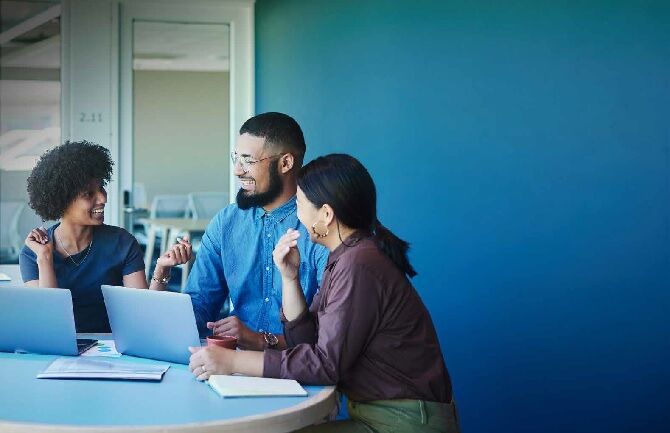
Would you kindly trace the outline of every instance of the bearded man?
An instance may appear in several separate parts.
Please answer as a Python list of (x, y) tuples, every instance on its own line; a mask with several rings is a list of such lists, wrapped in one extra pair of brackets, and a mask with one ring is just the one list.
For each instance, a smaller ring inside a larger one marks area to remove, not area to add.
[[(271, 112), (252, 117), (243, 124), (231, 156), (234, 172), (241, 184), (235, 202), (224, 208), (212, 219), (205, 232), (184, 292), (191, 296), (197, 324), (201, 334), (228, 335), (236, 336), (240, 347), (248, 350), (281, 349), (286, 348), (280, 316), (282, 301), (281, 274), (274, 268), (272, 254), (276, 243), (289, 228), (302, 232), (297, 242), (301, 253), (300, 280), (308, 306), (317, 291), (328, 256), (327, 249), (309, 241), (307, 229), (298, 221), (296, 203), (297, 176), (302, 164), (306, 148), (302, 130), (296, 121), (286, 114)], [(230, 299), (231, 309), (227, 317), (221, 318), (221, 309), (226, 299)]]

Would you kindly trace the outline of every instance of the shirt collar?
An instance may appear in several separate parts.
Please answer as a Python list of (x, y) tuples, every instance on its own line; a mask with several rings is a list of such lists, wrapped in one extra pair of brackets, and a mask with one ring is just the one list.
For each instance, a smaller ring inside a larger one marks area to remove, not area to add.
[(365, 239), (371, 236), (370, 232), (366, 230), (357, 230), (348, 237), (336, 248), (329, 255), (328, 261), (326, 269), (332, 268), (340, 257), (351, 247), (356, 246), (363, 239)]
[(288, 201), (277, 208), (274, 209), (270, 212), (266, 212), (263, 208), (259, 206), (254, 208), (254, 219), (260, 219), (265, 216), (270, 217), (274, 219), (279, 222), (281, 222), (287, 217), (292, 214), (296, 212), (296, 197), (295, 195), (288, 200)]

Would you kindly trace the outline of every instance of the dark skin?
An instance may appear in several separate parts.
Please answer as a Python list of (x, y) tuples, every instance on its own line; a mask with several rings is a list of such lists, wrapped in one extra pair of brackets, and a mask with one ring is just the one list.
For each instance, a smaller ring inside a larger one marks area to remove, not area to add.
[[(268, 168), (269, 164), (276, 164), (282, 183), (281, 193), (271, 202), (262, 207), (268, 212), (280, 206), (294, 196), (297, 188), (294, 166), (294, 159), (292, 154), (279, 152), (275, 149), (267, 148), (265, 144), (265, 139), (261, 137), (256, 137), (246, 133), (239, 136), (236, 145), (235, 151), (237, 155), (250, 157), (257, 162), (244, 167), (240, 162), (233, 165), (233, 174), (239, 178), (246, 195), (252, 195), (267, 191), (269, 179)], [(212, 330), (214, 335), (228, 335), (238, 337), (238, 347), (247, 350), (264, 350), (266, 345), (262, 334), (251, 330), (237, 316), (230, 316), (215, 322), (207, 322), (207, 328)], [(281, 349), (288, 348), (283, 335), (276, 335), (279, 341), (276, 348)], [(276, 154), (277, 158), (269, 157)]]

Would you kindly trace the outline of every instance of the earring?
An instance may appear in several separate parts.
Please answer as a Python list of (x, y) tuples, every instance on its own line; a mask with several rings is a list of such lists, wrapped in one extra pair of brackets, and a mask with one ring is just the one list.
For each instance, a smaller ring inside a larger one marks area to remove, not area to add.
[[(327, 226), (325, 228), (325, 233), (321, 233), (316, 230), (316, 224), (321, 221), (316, 221), (312, 226), (312, 231), (317, 237), (318, 238), (323, 238), (329, 235), (329, 230)], [(324, 225), (325, 227), (325, 223), (322, 222)]]

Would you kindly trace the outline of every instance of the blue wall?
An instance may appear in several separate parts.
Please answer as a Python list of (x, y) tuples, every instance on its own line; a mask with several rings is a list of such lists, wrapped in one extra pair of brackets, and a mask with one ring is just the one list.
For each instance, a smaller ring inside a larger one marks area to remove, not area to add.
[(348, 152), (363, 160), (378, 184), (380, 220), (412, 243), (412, 259), (420, 274), (414, 282), (434, 318), (459, 401), (463, 432), (670, 432), (670, 162), (670, 1), (551, 2), (258, 0), (256, 4), (257, 111), (285, 111), (302, 124), (308, 141), (308, 158), (332, 152)]

